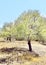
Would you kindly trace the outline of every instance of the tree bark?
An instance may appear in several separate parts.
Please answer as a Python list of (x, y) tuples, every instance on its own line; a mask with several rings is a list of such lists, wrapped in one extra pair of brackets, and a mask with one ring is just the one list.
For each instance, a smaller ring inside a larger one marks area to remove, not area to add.
[(31, 43), (30, 39), (28, 39), (28, 44), (30, 53), (32, 50)]

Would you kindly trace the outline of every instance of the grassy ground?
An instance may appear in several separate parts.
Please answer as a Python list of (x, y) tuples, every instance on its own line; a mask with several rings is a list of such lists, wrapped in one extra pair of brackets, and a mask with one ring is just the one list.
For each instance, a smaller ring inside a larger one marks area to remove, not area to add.
[(9, 43), (11, 42), (0, 42), (0, 65), (46, 65), (46, 46), (39, 44), (38, 42), (32, 41), (32, 50), (34, 51), (30, 52), (29, 53), (28, 48), (27, 41), (17, 41), (13, 42)]

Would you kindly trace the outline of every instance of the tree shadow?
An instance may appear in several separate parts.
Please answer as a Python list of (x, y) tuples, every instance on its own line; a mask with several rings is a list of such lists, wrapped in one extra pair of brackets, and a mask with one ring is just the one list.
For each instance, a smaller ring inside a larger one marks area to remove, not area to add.
[(35, 57), (39, 57), (39, 53), (38, 55), (35, 51), (31, 51), (31, 53), (28, 49), (24, 48), (16, 47), (12, 47), (14, 48), (4, 48), (0, 49), (0, 52), (7, 53), (12, 53), (14, 50), (14, 53), (18, 52), (21, 53), (26, 54), (24, 53), (29, 54)]
[[(32, 56), (34, 58), (35, 56), (35, 58), (40, 56), (38, 55), (40, 54), (38, 54), (35, 52), (34, 51), (30, 52), (28, 49), (24, 48), (16, 47), (12, 47), (14, 48), (4, 48), (0, 49), (0, 52), (9, 54), (12, 53), (12, 56), (9, 57), (8, 55), (6, 58), (0, 58), (0, 63), (6, 63), (10, 61), (12, 62), (13, 59), (13, 61), (16, 60), (17, 57), (17, 62), (20, 57), (20, 60), (23, 59), (24, 56), (24, 59), (28, 60), (32, 60), (31, 59)], [(16, 55), (17, 55), (17, 56), (16, 57)], [(9, 61), (9, 59), (10, 59), (10, 60)]]

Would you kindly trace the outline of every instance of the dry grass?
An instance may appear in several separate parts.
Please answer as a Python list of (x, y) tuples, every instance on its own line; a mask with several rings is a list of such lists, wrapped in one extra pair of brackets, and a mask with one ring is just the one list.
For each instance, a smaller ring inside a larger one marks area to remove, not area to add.
[[(32, 44), (33, 52), (29, 52), (28, 49), (27, 41), (17, 41), (15, 42), (10, 42), (12, 43), (8, 42), (0, 42), (0, 65), (46, 65), (46, 46), (44, 46), (40, 44), (37, 42), (32, 41)], [(39, 54), (39, 56), (36, 55)]]

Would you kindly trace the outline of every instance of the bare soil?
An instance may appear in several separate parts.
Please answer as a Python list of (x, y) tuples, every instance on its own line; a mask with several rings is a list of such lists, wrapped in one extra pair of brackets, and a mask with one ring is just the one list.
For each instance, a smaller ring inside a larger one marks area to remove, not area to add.
[(0, 42), (0, 65), (46, 65), (46, 46), (39, 43), (35, 41), (30, 42), (33, 44), (31, 44), (32, 46), (32, 50), (34, 51), (30, 52), (28, 49), (28, 46), (27, 41), (17, 41), (13, 42)]

